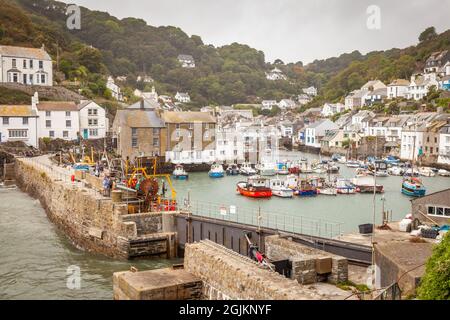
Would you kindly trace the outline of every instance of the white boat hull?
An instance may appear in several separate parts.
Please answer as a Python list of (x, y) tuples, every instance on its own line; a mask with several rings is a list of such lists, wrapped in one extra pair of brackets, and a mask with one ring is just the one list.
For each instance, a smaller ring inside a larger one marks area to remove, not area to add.
[(285, 188), (287, 189), (282, 188), (284, 189), (272, 189), (272, 194), (275, 196), (283, 198), (292, 198), (294, 194), (294, 191), (291, 189)]

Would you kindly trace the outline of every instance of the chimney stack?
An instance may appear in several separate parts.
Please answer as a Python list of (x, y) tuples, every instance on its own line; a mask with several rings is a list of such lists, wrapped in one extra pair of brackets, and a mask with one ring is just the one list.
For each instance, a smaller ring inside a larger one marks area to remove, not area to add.
[(140, 107), (143, 111), (144, 107), (144, 101), (143, 97), (140, 101)]

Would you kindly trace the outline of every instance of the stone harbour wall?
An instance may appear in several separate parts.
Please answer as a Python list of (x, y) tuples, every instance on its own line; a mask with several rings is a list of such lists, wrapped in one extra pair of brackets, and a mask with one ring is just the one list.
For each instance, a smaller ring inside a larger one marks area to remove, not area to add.
[(291, 278), (296, 279), (299, 283), (306, 284), (314, 283), (318, 281), (318, 276), (324, 274), (328, 274), (327, 281), (333, 283), (344, 282), (348, 280), (348, 262), (346, 258), (309, 247), (303, 245), (276, 235), (265, 237), (265, 246), (266, 254), (269, 259), (274, 261), (279, 260), (289, 259), (292, 264)]
[(127, 259), (136, 256), (152, 255), (165, 256), (170, 252), (175, 253), (175, 238), (172, 233), (160, 233), (156, 236), (152, 235), (161, 229), (161, 216), (154, 215), (138, 217), (137, 215), (128, 216), (127, 204), (114, 203), (108, 198), (103, 197), (92, 189), (86, 188), (70, 181), (65, 181), (55, 178), (51, 171), (41, 169), (28, 159), (17, 159), (15, 168), (17, 183), (21, 189), (39, 200), (46, 211), (49, 219), (60, 228), (76, 246), (88, 251), (105, 255), (114, 258)]
[(292, 300), (323, 299), (323, 297), (315, 292), (275, 272), (265, 268), (246, 257), (237, 254), (221, 246), (215, 244), (207, 240), (191, 244), (187, 244), (185, 249), (184, 266), (186, 271), (199, 278), (204, 282), (204, 294), (207, 299), (232, 299), (255, 300)]

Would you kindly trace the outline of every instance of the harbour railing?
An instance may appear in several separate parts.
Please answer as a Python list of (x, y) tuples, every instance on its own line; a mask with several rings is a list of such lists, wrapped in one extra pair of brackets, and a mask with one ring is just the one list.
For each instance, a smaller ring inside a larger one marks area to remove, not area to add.
[(263, 228), (269, 228), (281, 231), (325, 238), (335, 238), (341, 235), (341, 232), (343, 223), (335, 221), (298, 215), (291, 215), (275, 212), (271, 210), (259, 208), (252, 208), (226, 204), (220, 204), (202, 201), (190, 200), (185, 199), (179, 206), (179, 208), (195, 216), (206, 217), (226, 221), (255, 226)]

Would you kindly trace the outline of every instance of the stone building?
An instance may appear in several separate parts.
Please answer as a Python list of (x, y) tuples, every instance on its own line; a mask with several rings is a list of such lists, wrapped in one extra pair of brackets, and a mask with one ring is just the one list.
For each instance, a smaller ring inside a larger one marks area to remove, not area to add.
[(433, 224), (444, 225), (450, 225), (450, 188), (445, 190), (444, 190), (427, 195), (423, 197), (411, 200), (412, 206), (412, 212), (414, 220), (417, 219), (423, 224), (428, 224), (435, 225)]
[(131, 159), (142, 156), (164, 156), (166, 149), (167, 131), (164, 122), (161, 118), (158, 110), (153, 109), (147, 101), (143, 100), (123, 110), (118, 110), (113, 125), (113, 132), (114, 136), (117, 140), (117, 151), (125, 160), (128, 156)]

